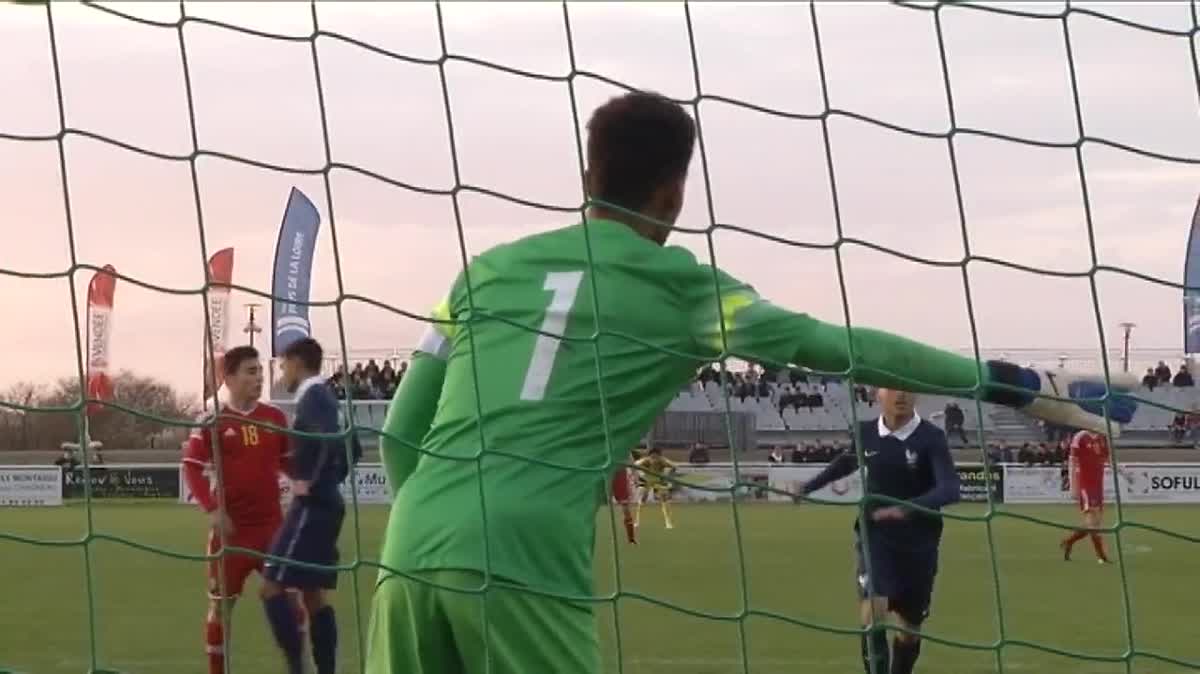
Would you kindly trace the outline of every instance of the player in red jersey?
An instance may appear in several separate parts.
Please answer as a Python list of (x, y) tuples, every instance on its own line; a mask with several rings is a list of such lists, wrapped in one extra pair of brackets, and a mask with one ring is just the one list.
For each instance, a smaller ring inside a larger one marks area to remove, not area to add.
[[(205, 419), (206, 424), (192, 431), (183, 456), (184, 477), (191, 493), (210, 519), (207, 553), (216, 556), (226, 544), (265, 553), (282, 521), (278, 475), (286, 470), (288, 442), (286, 434), (262, 424), (285, 430), (288, 426), (287, 418), (280, 408), (259, 402), (263, 387), (263, 373), (258, 353), (253, 347), (239, 346), (225, 353), (223, 367), (228, 399), (219, 409), (214, 423), (212, 414)], [(210, 674), (224, 674), (224, 617), (232, 608), (251, 572), (263, 570), (262, 557), (231, 553), (211, 560), (208, 565), (208, 606), (205, 635)], [(206, 469), (216, 476), (211, 485)]]
[(1102, 526), (1104, 486), (1104, 470), (1110, 459), (1110, 451), (1106, 436), (1099, 433), (1080, 430), (1073, 436), (1070, 446), (1070, 482), (1072, 495), (1078, 501), (1084, 527), (1076, 530), (1061, 542), (1064, 559), (1069, 561), (1073, 545), (1085, 537), (1090, 537), (1095, 552), (1100, 563), (1109, 563), (1103, 540), (1097, 530)]
[(615, 471), (611, 483), (611, 489), (612, 497), (622, 510), (623, 522), (628, 542), (632, 544), (637, 544), (634, 516), (631, 505), (633, 490), (632, 484), (634, 480), (633, 471), (627, 467), (622, 467)]

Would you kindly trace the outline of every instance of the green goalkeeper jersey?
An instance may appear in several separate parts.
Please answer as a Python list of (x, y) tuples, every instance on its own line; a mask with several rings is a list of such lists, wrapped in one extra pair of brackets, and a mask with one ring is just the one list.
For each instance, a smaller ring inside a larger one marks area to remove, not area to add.
[(771, 305), (746, 284), (697, 260), (685, 248), (658, 246), (617, 221), (593, 220), (496, 247), (475, 258), (442, 302), (389, 412), (382, 452), (395, 493), (381, 561), (387, 571), (468, 568), (543, 590), (579, 596), (591, 595), (596, 514), (611, 475), (678, 392), (694, 378), (698, 367), (724, 353), (757, 362), (802, 365), (825, 371), (847, 371), (853, 342), (855, 375), (863, 382), (921, 390), (970, 389), (978, 383), (976, 362), (873, 330), (835, 326)]

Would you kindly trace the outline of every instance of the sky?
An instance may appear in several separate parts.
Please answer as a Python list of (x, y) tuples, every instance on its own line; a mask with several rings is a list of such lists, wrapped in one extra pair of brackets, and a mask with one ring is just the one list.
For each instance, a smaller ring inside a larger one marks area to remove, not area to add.
[[(467, 257), (498, 243), (574, 222), (582, 199), (577, 143), (590, 110), (622, 90), (592, 75), (694, 101), (702, 143), (690, 175), (680, 227), (700, 230), (718, 224), (711, 236), (678, 232), (671, 239), (747, 281), (774, 302), (832, 321), (871, 325), (952, 349), (972, 346), (967, 295), (982, 348), (1098, 349), (1100, 333), (1113, 344), (1123, 321), (1135, 322), (1134, 348), (1179, 348), (1182, 331), (1180, 290), (1152, 280), (1106, 271), (1087, 277), (1051, 277), (980, 261), (956, 267), (966, 253), (1058, 272), (1087, 272), (1096, 261), (1167, 283), (1178, 283), (1200, 176), (1200, 107), (1192, 40), (1075, 12), (1060, 21), (1061, 2), (1004, 5), (1047, 17), (1015, 17), (970, 7), (929, 8), (843, 2), (816, 6), (820, 60), (808, 4), (679, 3), (569, 4), (546, 3), (443, 4), (413, 3), (321, 3), (316, 9), (319, 37), (306, 3), (186, 3), (183, 22), (176, 3), (100, 3), (121, 12), (168, 25), (146, 25), (83, 5), (51, 4), (66, 127), (165, 156), (152, 157), (72, 132), (63, 136), (69, 223), (56, 136), (61, 129), (46, 7), (0, 4), (0, 311), (0, 387), (22, 380), (47, 381), (77, 372), (72, 290), (81, 313), (90, 270), (64, 276), (71, 264), (114, 265), (120, 273), (172, 293), (118, 281), (111, 348), (113, 366), (152, 375), (195, 393), (202, 374), (204, 251), (235, 247), (234, 283), (268, 293), (277, 230), (289, 189), (298, 186), (317, 204), (323, 220), (312, 277), (315, 302), (354, 294), (421, 316), (442, 297)], [(344, 337), (352, 355), (410, 348), (424, 324), (385, 308), (346, 298), (339, 307), (313, 308), (314, 335), (331, 345)], [(1071, 6), (1178, 33), (1195, 29), (1188, 3), (1075, 3)], [(1156, 159), (1091, 140), (1080, 145), (1073, 78), (1085, 136), (1161, 155)], [(836, 248), (841, 236), (944, 264), (929, 266), (847, 240)], [(245, 303), (263, 300), (234, 291), (234, 325), (245, 325)], [(326, 195), (322, 98), (328, 132), (332, 213)], [(473, 191), (474, 187), (555, 208), (535, 208)], [(971, 129), (1027, 139), (1042, 146), (980, 136)], [(295, 39), (249, 35), (198, 18)], [(939, 47), (939, 27), (953, 105), (948, 100)], [(181, 42), (185, 50), (194, 114), (189, 109)], [(447, 191), (458, 185), (459, 220)], [(822, 96), (822, 63), (830, 105)]]

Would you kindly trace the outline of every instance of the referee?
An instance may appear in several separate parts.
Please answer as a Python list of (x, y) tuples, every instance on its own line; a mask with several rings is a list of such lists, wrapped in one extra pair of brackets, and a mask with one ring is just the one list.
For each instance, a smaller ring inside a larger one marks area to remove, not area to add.
[[(959, 482), (943, 430), (921, 419), (914, 409), (916, 394), (898, 390), (878, 389), (881, 417), (860, 424), (860, 434), (866, 466), (866, 486), (863, 515), (854, 525), (861, 624), (864, 628), (861, 641), (865, 674), (911, 674), (920, 652), (919, 630), (929, 611), (938, 563), (938, 550), (943, 528), (941, 514), (926, 514), (907, 507), (878, 501), (877, 496), (884, 496), (935, 511), (960, 499)], [(838, 455), (822, 472), (803, 486), (804, 496), (854, 472), (859, 466), (858, 456), (851, 450)], [(896, 633), (890, 653), (882, 620), (891, 612), (904, 630)]]

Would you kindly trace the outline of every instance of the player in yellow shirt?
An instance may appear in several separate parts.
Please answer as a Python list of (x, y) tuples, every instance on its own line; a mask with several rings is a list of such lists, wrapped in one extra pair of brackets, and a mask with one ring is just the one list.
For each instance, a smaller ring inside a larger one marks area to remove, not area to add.
[(634, 465), (637, 469), (640, 483), (634, 520), (634, 527), (639, 526), (641, 506), (651, 493), (662, 508), (664, 519), (666, 529), (673, 529), (669, 506), (670, 496), (672, 485), (666, 478), (676, 472), (676, 464), (663, 456), (660, 449), (651, 448), (647, 456), (635, 461)]

